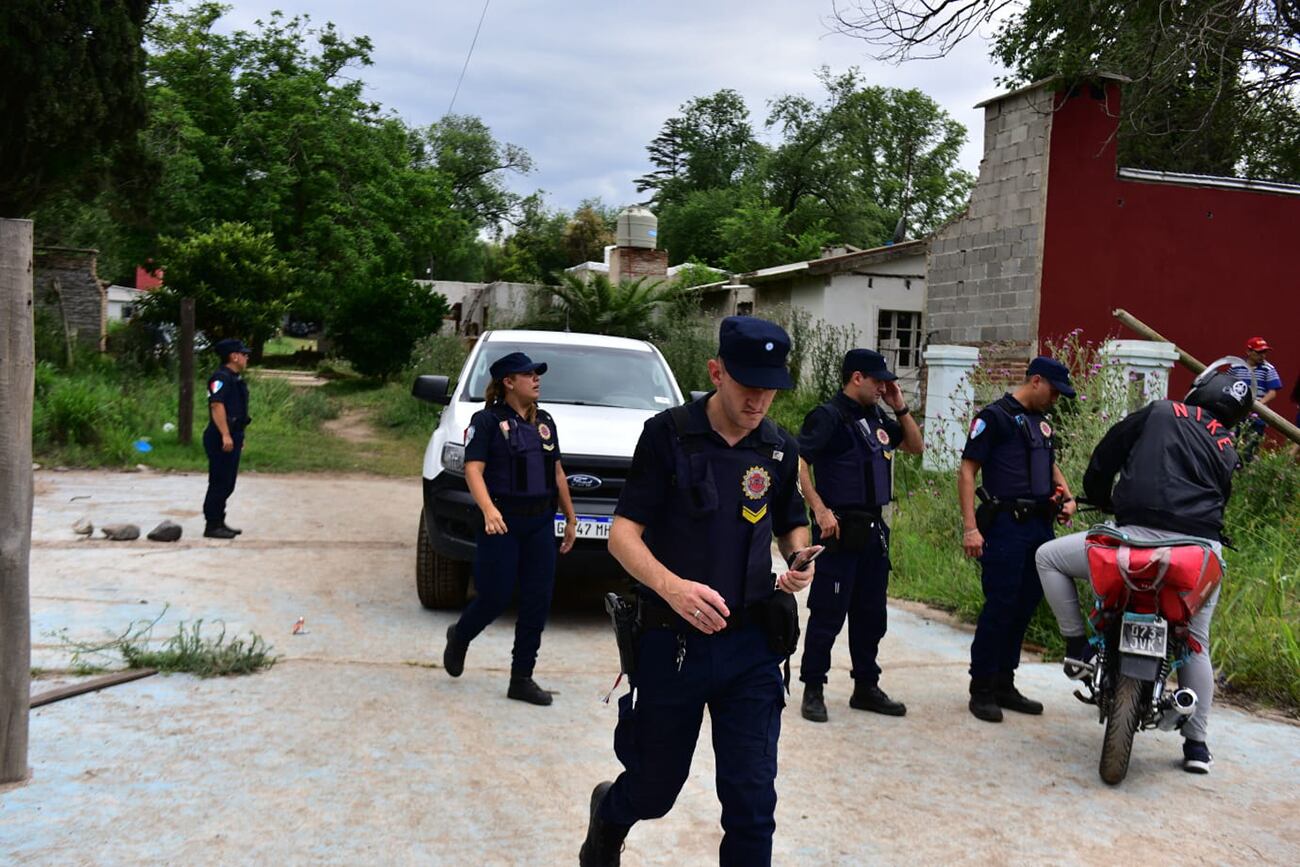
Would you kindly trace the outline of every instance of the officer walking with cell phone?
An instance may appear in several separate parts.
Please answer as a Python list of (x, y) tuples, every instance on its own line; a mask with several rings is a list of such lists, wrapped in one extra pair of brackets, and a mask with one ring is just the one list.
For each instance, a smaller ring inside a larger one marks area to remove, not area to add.
[[(805, 684), (801, 711), (804, 718), (819, 723), (828, 719), (823, 692), (830, 666), (831, 650), (847, 615), (854, 687), (850, 707), (893, 716), (904, 716), (906, 705), (890, 698), (879, 686), (878, 646), (887, 629), (887, 602), (889, 529), (883, 520), (882, 509), (892, 498), (892, 464), (896, 448), (916, 455), (923, 450), (922, 435), (882, 354), (868, 349), (852, 349), (842, 361), (842, 391), (807, 414), (799, 437), (801, 490), (814, 516), (813, 541), (827, 547), (818, 562), (819, 580), (814, 583), (808, 597), (809, 615), (800, 678)], [(887, 417), (879, 407), (882, 402), (892, 410), (894, 419)]]
[(517, 586), (520, 598), (507, 697), (537, 705), (551, 705), (553, 696), (533, 680), (534, 667), (551, 602), (556, 566), (555, 514), (557, 502), (567, 521), (559, 553), (571, 551), (576, 535), (576, 518), (563, 468), (555, 420), (537, 404), (547, 364), (534, 362), (523, 352), (512, 352), (493, 362), (489, 369), (491, 380), (485, 390), (486, 408), (474, 414), (465, 433), (465, 473), (467, 485), (483, 517), (483, 527), (477, 532), (474, 567), (476, 595), (448, 631), (443, 660), (448, 675), (461, 676), (469, 644), (508, 607)]
[[(1030, 361), (1024, 383), (979, 411), (971, 426), (958, 473), (958, 493), (964, 528), (962, 544), (966, 555), (980, 560), (984, 601), (971, 649), (969, 709), (974, 716), (988, 722), (1002, 722), (1004, 709), (1030, 714), (1042, 714), (1043, 705), (1022, 695), (1013, 684), (1026, 629), (1043, 594), (1035, 564), (1037, 547), (1054, 538), (1053, 518), (1065, 523), (1077, 508), (1066, 481), (1055, 461), (1055, 442), (1052, 425), (1045, 415), (1061, 396), (1074, 397), (1066, 366), (1042, 355)], [(976, 489), (975, 474), (982, 474), (983, 487)]]
[(785, 362), (791, 343), (781, 327), (754, 317), (729, 317), (721, 324), (718, 358), (707, 362), (715, 391), (687, 405), (662, 412), (645, 423), (611, 531), (609, 549), (639, 585), (640, 633), (632, 638), (636, 660), (630, 667), (631, 691), (621, 698), (613, 746), (625, 770), (615, 781), (598, 784), (591, 796), (589, 829), (579, 855), (581, 865), (617, 865), (627, 831), (638, 821), (662, 817), (671, 809), (688, 775), (705, 708), (710, 713), (723, 838), (718, 852), (721, 864), (770, 864), (776, 800), (777, 745), (785, 691), (780, 663), (792, 653), (799, 628), (794, 594), (811, 583), (815, 563), (773, 575), (771, 549), (773, 535), (789, 564), (809, 542), (804, 502), (797, 489), (798, 454), (795, 439), (765, 417), (777, 390), (793, 387)]

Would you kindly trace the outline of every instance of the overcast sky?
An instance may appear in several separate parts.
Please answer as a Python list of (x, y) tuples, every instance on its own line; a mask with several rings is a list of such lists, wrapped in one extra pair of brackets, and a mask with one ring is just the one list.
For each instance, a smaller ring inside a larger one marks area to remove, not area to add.
[[(454, 110), (483, 117), (498, 139), (524, 146), (536, 162), (535, 172), (510, 183), (520, 193), (544, 188), (549, 204), (570, 209), (585, 197), (599, 196), (614, 206), (638, 200), (632, 180), (647, 170), (645, 147), (684, 101), (729, 87), (743, 94), (760, 133), (769, 99), (789, 92), (821, 99), (814, 71), (823, 64), (838, 72), (860, 65), (871, 84), (921, 88), (968, 128), (970, 134), (961, 158), (964, 169), (977, 171), (981, 115), (972, 105), (998, 92), (994, 79), (1001, 69), (988, 58), (984, 40), (972, 40), (946, 59), (893, 65), (871, 61), (866, 44), (828, 30), (831, 0), (663, 0), (635, 3), (624, 0), (492, 0)], [(415, 126), (434, 122), (446, 112), (483, 7), (479, 0), (229, 0), (229, 26), (246, 27), (275, 9), (310, 15), (315, 23), (334, 22), (346, 36), (367, 35), (372, 39), (374, 65), (361, 72), (371, 97)]]

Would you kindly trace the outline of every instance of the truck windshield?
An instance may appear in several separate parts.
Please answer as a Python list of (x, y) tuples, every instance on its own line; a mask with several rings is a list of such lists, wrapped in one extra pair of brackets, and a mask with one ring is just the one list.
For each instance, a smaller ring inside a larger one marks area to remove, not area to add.
[(461, 400), (482, 401), (490, 378), (489, 367), (492, 362), (511, 352), (522, 351), (536, 362), (545, 362), (549, 368), (542, 378), (541, 403), (603, 406), (638, 409), (661, 410), (680, 402), (665, 365), (652, 352), (603, 347), (529, 343), (517, 344), (506, 341), (493, 341), (478, 353)]

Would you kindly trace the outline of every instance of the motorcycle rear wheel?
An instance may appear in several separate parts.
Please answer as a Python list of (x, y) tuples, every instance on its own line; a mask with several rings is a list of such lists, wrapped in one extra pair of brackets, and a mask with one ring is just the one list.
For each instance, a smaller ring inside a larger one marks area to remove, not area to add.
[(1125, 779), (1129, 766), (1134, 737), (1139, 725), (1144, 682), (1117, 673), (1114, 693), (1110, 703), (1098, 772), (1103, 781), (1110, 785), (1117, 785)]

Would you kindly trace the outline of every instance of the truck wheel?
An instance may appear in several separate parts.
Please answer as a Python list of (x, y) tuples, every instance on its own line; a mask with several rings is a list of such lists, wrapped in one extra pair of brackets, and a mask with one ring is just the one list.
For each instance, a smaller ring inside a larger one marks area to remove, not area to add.
[(1108, 714), (1099, 768), (1100, 777), (1109, 785), (1118, 785), (1126, 776), (1129, 765), (1134, 737), (1139, 725), (1144, 682), (1116, 673), (1117, 681)]
[(424, 510), (420, 514), (417, 544), (416, 577), (417, 592), (422, 606), (428, 609), (452, 609), (462, 607), (466, 601), (470, 571), (469, 564), (451, 560), (436, 553), (429, 540)]

